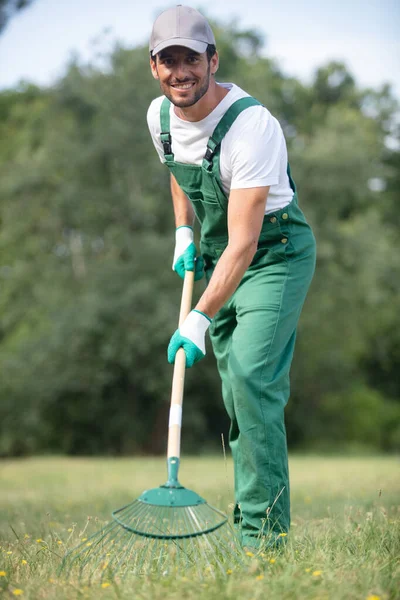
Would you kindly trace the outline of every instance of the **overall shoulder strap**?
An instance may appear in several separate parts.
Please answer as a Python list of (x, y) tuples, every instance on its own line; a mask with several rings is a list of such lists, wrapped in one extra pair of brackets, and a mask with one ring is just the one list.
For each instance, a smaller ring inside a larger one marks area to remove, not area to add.
[(171, 146), (172, 142), (170, 131), (170, 108), (171, 104), (169, 100), (165, 97), (161, 104), (160, 115), (160, 122), (161, 132), (160, 136), (161, 142), (163, 146), (164, 156), (167, 161), (173, 161), (174, 157)]
[(207, 150), (203, 162), (203, 168), (209, 171), (212, 169), (212, 161), (214, 156), (219, 148), (222, 140), (228, 132), (231, 127), (238, 116), (242, 112), (246, 109), (252, 106), (263, 106), (259, 101), (251, 97), (244, 97), (234, 102), (225, 113), (215, 128), (213, 134), (209, 139), (207, 145)]
[(296, 186), (294, 180), (292, 179), (290, 165), (288, 161), (287, 166), (287, 173), (289, 180), (290, 186), (295, 195), (296, 193)]

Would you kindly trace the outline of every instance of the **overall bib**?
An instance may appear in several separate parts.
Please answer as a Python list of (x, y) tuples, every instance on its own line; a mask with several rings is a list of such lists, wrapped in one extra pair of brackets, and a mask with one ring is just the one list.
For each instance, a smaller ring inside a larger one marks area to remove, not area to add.
[[(265, 216), (255, 256), (235, 292), (215, 317), (210, 327), (210, 335), (221, 379), (224, 404), (231, 421), (229, 442), (234, 461), (235, 499), (234, 520), (243, 546), (260, 547), (282, 540), (281, 533), (287, 533), (290, 526), (289, 482), (284, 409), (289, 397), (289, 372), (294, 350), (297, 323), (315, 269), (315, 238), (298, 205), (296, 189), (288, 166), (288, 175), (294, 195), (290, 204), (282, 209)], [(201, 253), (204, 259), (206, 277), (209, 282), (218, 259), (228, 244), (227, 212), (229, 203), (220, 181), (219, 158), (221, 141), (241, 112), (251, 106), (261, 104), (253, 98), (247, 96), (233, 103), (219, 122), (208, 142), (206, 152), (201, 166), (175, 162), (171, 147), (170, 120), (170, 101), (165, 98), (161, 107), (161, 136), (166, 164), (191, 202), (201, 226)]]

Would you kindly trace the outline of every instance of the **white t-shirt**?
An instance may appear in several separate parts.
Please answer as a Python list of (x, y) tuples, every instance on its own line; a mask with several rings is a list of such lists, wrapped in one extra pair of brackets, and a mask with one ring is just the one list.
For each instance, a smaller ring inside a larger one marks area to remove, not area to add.
[[(223, 188), (228, 197), (231, 189), (270, 186), (265, 212), (270, 213), (280, 209), (289, 204), (293, 196), (287, 173), (287, 152), (285, 139), (280, 124), (264, 106), (253, 106), (246, 109), (237, 117), (232, 126), (221, 142), (220, 159), (220, 177)], [(205, 154), (208, 140), (221, 118), (235, 101), (249, 95), (233, 83), (219, 84), (230, 91), (209, 115), (201, 121), (195, 122), (185, 121), (177, 116), (172, 103), (170, 109), (170, 129), (172, 140), (172, 150), (175, 161), (187, 164), (201, 165)], [(154, 145), (159, 155), (161, 162), (165, 162), (160, 136), (160, 111), (164, 95), (153, 100), (148, 110), (147, 117), (148, 125)]]

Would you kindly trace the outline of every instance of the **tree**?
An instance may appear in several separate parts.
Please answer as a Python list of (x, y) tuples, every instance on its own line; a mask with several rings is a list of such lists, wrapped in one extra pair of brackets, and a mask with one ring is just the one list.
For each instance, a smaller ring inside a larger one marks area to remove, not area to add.
[(0, 34), (5, 28), (9, 20), (19, 11), (25, 8), (31, 4), (32, 0), (0, 0)]

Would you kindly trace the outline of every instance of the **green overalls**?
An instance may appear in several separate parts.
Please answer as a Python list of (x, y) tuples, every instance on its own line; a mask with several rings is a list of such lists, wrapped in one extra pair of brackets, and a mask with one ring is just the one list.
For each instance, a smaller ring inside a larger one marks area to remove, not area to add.
[[(315, 242), (313, 234), (297, 202), (297, 195), (288, 164), (288, 175), (294, 195), (290, 204), (283, 209), (265, 216), (255, 257), (245, 273), (236, 291), (215, 317), (210, 327), (210, 335), (221, 378), (224, 403), (231, 420), (229, 443), (234, 458), (235, 498), (234, 520), (243, 546), (258, 547), (281, 541), (290, 526), (289, 484), (284, 409), (289, 397), (289, 372), (294, 349), (297, 323), (315, 269)], [(222, 188), (219, 170), (220, 143), (242, 110), (261, 103), (250, 97), (237, 100), (226, 112), (209, 139), (202, 166), (176, 163), (172, 153), (170, 127), (170, 102), (165, 97), (161, 109), (161, 140), (167, 166), (191, 201), (201, 226), (201, 252), (204, 258), (207, 282), (228, 242), (227, 217), (228, 199)]]

